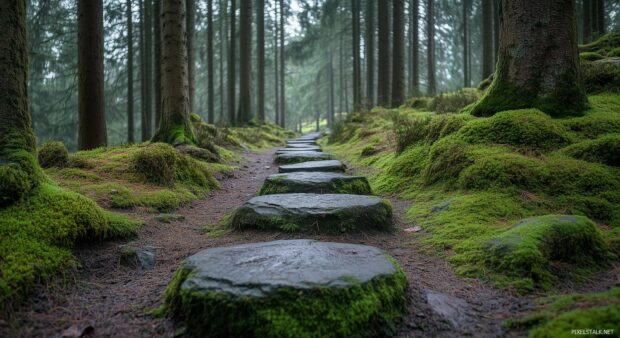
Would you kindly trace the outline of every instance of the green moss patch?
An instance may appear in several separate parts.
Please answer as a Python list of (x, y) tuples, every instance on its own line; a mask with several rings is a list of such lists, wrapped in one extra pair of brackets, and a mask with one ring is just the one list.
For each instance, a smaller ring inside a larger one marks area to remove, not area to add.
[(590, 162), (602, 163), (611, 166), (620, 167), (620, 134), (611, 134), (596, 138), (598, 139), (584, 141), (570, 146), (561, 150), (562, 152), (572, 157)]
[(67, 166), (69, 162), (69, 157), (67, 149), (62, 142), (45, 142), (38, 150), (38, 160), (41, 167), (45, 168), (56, 167), (61, 168)]

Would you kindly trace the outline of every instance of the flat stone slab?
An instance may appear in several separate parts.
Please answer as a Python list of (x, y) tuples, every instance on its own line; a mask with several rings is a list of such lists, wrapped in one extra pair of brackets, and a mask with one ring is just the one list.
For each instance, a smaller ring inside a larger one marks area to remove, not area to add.
[(369, 195), (373, 193), (367, 179), (360, 176), (351, 176), (340, 173), (320, 172), (296, 172), (294, 173), (274, 174), (267, 178), (259, 194), (263, 195), (285, 193), (316, 193), (323, 194), (327, 193)]
[(316, 145), (306, 144), (301, 143), (303, 144), (287, 144), (287, 145), (285, 149), (297, 148), (310, 149), (314, 149), (319, 150), (321, 149), (320, 146)]
[(317, 145), (317, 144), (315, 140), (290, 140), (286, 141), (287, 146), (288, 145), (297, 145), (295, 144), (304, 145)]
[(341, 162), (337, 160), (328, 160), (324, 161), (311, 161), (293, 164), (287, 165), (283, 165), (279, 166), (279, 173), (302, 172), (343, 172), (346, 170), (346, 166)]
[(280, 154), (275, 157), (275, 162), (279, 164), (290, 164), (310, 161), (329, 160), (333, 159), (333, 155), (327, 153), (312, 151), (308, 151), (302, 152), (301, 150), (297, 152), (292, 152)]
[(407, 312), (406, 300), (407, 280), (402, 270), (394, 260), (378, 248), (362, 245), (304, 240), (284, 240), (280, 241), (247, 244), (203, 250), (185, 260), (168, 287), (166, 294), (166, 306), (177, 318), (185, 322), (189, 334), (193, 336), (228, 337), (327, 337), (376, 336), (390, 328)]
[(278, 155), (287, 153), (306, 152), (321, 152), (321, 150), (320, 149), (306, 148), (285, 148), (277, 150), (275, 154)]
[(389, 202), (378, 197), (373, 196), (346, 194), (328, 194), (293, 193), (289, 194), (277, 194), (258, 196), (251, 199), (238, 208), (230, 219), (230, 226), (235, 229), (246, 229), (279, 230), (290, 232), (317, 233), (339, 233), (372, 230), (389, 231), (393, 229), (392, 208)]

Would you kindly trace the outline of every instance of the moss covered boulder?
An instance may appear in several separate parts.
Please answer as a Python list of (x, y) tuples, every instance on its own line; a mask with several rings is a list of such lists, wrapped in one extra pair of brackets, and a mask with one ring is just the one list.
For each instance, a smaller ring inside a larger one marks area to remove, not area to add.
[(323, 194), (295, 193), (293, 194), (277, 194), (254, 197), (237, 209), (231, 219), (231, 226), (235, 229), (249, 229), (280, 230), (292, 232), (321, 233), (333, 233), (352, 232), (366, 230), (375, 230), (388, 231), (393, 229), (392, 208), (389, 202), (378, 197), (370, 196), (346, 194)]
[(361, 245), (321, 242), (310, 240), (287, 240), (209, 249), (200, 252), (190, 257), (183, 263), (166, 291), (166, 305), (176, 318), (187, 325), (188, 334), (192, 336), (227, 337), (366, 337), (383, 336), (393, 332), (398, 321), (407, 311), (407, 280), (402, 270), (393, 259), (377, 248)]
[(327, 193), (368, 195), (372, 193), (368, 180), (364, 177), (358, 176), (351, 176), (340, 173), (320, 172), (298, 172), (286, 174), (275, 174), (268, 177), (260, 190), (260, 195), (264, 195), (284, 193), (319, 193), (323, 194)]
[(323, 161), (311, 161), (279, 166), (279, 173), (302, 172), (343, 172), (346, 170), (346, 166), (341, 162), (337, 160), (327, 160)]
[(609, 253), (601, 234), (596, 225), (586, 217), (570, 215), (547, 215), (524, 219), (483, 244), (486, 264), (495, 270), (515, 279), (520, 279), (517, 285), (523, 289), (531, 289), (535, 286), (546, 288), (554, 279), (552, 272), (556, 263), (562, 263), (589, 268), (599, 266), (607, 260)]
[(287, 144), (285, 149), (290, 149), (292, 150), (296, 148), (311, 149), (317, 150), (321, 151), (321, 147), (317, 145), (315, 145), (308, 143), (290, 143), (292, 144)]
[(562, 150), (566, 154), (572, 157), (590, 162), (597, 162), (612, 166), (620, 167), (620, 134), (608, 134), (593, 140), (589, 140), (572, 145)]
[(332, 155), (327, 153), (312, 151), (298, 151), (294, 152), (290, 152), (277, 155), (274, 161), (279, 164), (288, 164), (312, 161), (330, 160), (334, 158)]

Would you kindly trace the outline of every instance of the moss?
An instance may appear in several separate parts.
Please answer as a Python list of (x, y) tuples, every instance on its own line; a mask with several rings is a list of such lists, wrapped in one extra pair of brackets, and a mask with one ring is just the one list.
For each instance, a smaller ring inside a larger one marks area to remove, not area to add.
[(581, 52), (579, 55), (582, 60), (590, 61), (594, 61), (603, 59), (606, 58), (602, 55), (598, 53), (594, 52)]
[(48, 168), (55, 167), (62, 168), (68, 165), (69, 161), (69, 157), (68, 152), (65, 146), (62, 142), (45, 142), (42, 146), (38, 151), (38, 160), (40, 165), (44, 168)]
[(613, 92), (620, 92), (620, 66), (606, 60), (602, 60), (595, 62), (581, 61), (581, 75), (585, 91), (588, 93)]
[[(530, 332), (530, 337), (537, 338), (574, 337), (576, 330), (583, 330), (584, 334), (588, 334), (588, 330), (598, 330), (601, 334), (608, 335), (620, 331), (620, 306), (616, 305), (600, 307), (584, 310), (575, 310), (560, 315), (543, 326)], [(590, 331), (592, 335), (594, 331)]]
[(182, 124), (174, 124), (170, 125), (160, 126), (153, 138), (153, 142), (161, 142), (169, 144), (174, 146), (187, 145), (194, 145), (196, 140), (193, 129), (188, 120)]
[[(5, 149), (0, 149), (0, 207), (9, 205), (20, 200), (25, 196), (33, 189), (37, 187), (41, 182), (45, 180), (41, 169), (34, 155), (25, 149), (13, 150), (10, 142)], [(12, 135), (0, 135), (0, 138), (12, 139)], [(16, 142), (22, 138), (18, 136)]]
[(584, 45), (579, 46), (580, 52), (595, 52), (603, 54), (606, 54), (610, 51), (620, 46), (620, 32), (614, 31), (616, 32), (611, 32), (604, 35), (592, 42)]
[(605, 134), (616, 133), (620, 130), (620, 99), (620, 95), (608, 93), (590, 96), (590, 100), (592, 104), (592, 109), (588, 111), (586, 115), (582, 117), (566, 119), (559, 121), (564, 125), (572, 132), (582, 138), (595, 138)]
[(173, 192), (164, 190), (156, 193), (145, 196), (142, 200), (143, 205), (154, 209), (158, 212), (171, 212), (178, 209), (182, 203), (187, 202), (187, 200), (184, 201), (181, 197)]
[(465, 140), (472, 143), (493, 143), (540, 150), (547, 150), (556, 149), (570, 143), (570, 138), (564, 127), (559, 123), (540, 111), (535, 109), (508, 111), (499, 113), (489, 118), (475, 120), (470, 122), (460, 130), (458, 134)]
[(444, 113), (453, 113), (461, 111), (462, 109), (479, 100), (481, 96), (481, 92), (474, 88), (464, 88), (455, 92), (447, 93), (443, 93), (433, 98), (427, 107), (432, 111), (443, 114)]
[(46, 183), (35, 189), (22, 201), (0, 210), (0, 272), (0, 313), (29, 293), (37, 282), (43, 281), (54, 276), (66, 268), (75, 267), (77, 263), (73, 257), (70, 250), (75, 243), (99, 240), (112, 237), (133, 235), (140, 223), (104, 211), (92, 201), (80, 195), (66, 191)]
[(579, 216), (548, 215), (521, 220), (510, 228), (487, 241), (482, 246), (484, 264), (498, 272), (517, 279), (515, 283), (521, 288), (531, 289), (535, 286), (548, 287), (553, 280), (551, 264), (557, 262), (563, 262), (588, 267), (604, 265), (609, 258), (609, 252), (596, 225), (587, 218)]
[(197, 336), (229, 337), (234, 336), (273, 337), (368, 337), (388, 335), (394, 332), (399, 321), (407, 310), (406, 291), (408, 283), (400, 267), (394, 275), (378, 277), (368, 282), (344, 288), (335, 287), (323, 288), (319, 287), (303, 290), (281, 287), (266, 297), (236, 297), (228, 294), (194, 289), (181, 288), (182, 283), (191, 273), (191, 267), (183, 266), (177, 272), (166, 290), (165, 299), (167, 310), (187, 325), (189, 334)]
[(470, 146), (465, 142), (455, 137), (450, 136), (440, 140), (433, 145), (430, 150), (428, 164), (424, 170), (423, 178), (426, 186), (441, 181), (447, 182), (452, 181), (458, 177), (461, 171), (467, 167), (472, 161), (469, 150)]
[(561, 152), (575, 158), (591, 162), (601, 163), (612, 166), (620, 167), (620, 134), (609, 134), (593, 140), (588, 140), (572, 145), (561, 150)]
[(360, 156), (367, 157), (367, 156), (371, 156), (377, 153), (379, 151), (372, 145), (368, 145), (361, 151)]
[(616, 47), (608, 52), (607, 55), (609, 57), (620, 57), (620, 47)]

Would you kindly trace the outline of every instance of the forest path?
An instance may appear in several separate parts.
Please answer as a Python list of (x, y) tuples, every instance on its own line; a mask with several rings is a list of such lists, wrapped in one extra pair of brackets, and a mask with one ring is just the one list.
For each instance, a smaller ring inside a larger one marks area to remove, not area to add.
[(277, 165), (273, 164), (274, 150), (260, 153), (244, 153), (245, 160), (240, 169), (221, 181), (221, 189), (214, 191), (207, 197), (181, 209), (176, 213), (184, 216), (185, 220), (165, 224), (154, 219), (155, 215), (137, 211), (128, 214), (146, 221), (136, 239), (131, 241), (132, 245), (140, 248), (149, 247), (156, 253), (156, 266), (149, 270), (129, 268), (119, 265), (120, 255), (119, 246), (126, 241), (109, 242), (78, 248), (76, 254), (81, 263), (82, 268), (74, 281), (54, 283), (34, 296), (16, 315), (16, 319), (10, 326), (0, 327), (0, 336), (12, 337), (16, 336), (75, 337), (89, 326), (93, 328), (91, 336), (104, 337), (174, 337), (176, 329), (172, 321), (166, 318), (154, 318), (149, 312), (161, 304), (165, 288), (183, 259), (203, 249), (240, 243), (269, 241), (281, 239), (310, 238), (326, 241), (357, 243), (382, 248), (399, 261), (410, 281), (411, 311), (397, 334), (401, 337), (449, 337), (462, 336), (493, 337), (502, 336), (501, 320), (531, 308), (531, 298), (513, 297), (506, 291), (496, 289), (478, 280), (463, 279), (457, 276), (445, 260), (422, 252), (420, 242), (421, 232), (406, 232), (402, 230), (412, 226), (402, 221), (405, 211), (411, 202), (391, 197), (398, 230), (394, 233), (365, 233), (334, 235), (300, 235), (271, 231), (247, 231), (231, 232), (215, 237), (206, 235), (204, 229), (205, 224), (213, 224), (257, 193), (266, 177), (277, 171)]

